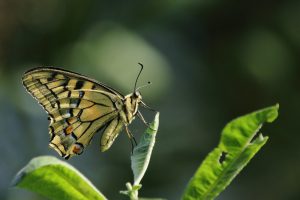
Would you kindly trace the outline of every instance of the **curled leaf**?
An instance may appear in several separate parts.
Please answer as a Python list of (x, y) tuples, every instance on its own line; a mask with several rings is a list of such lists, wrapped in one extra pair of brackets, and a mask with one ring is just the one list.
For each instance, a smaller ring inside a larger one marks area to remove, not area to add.
[(159, 124), (159, 113), (157, 112), (155, 116), (154, 121), (151, 123), (142, 136), (140, 141), (136, 147), (134, 148), (133, 153), (131, 157), (131, 166), (133, 171), (134, 177), (134, 184), (132, 185), (139, 185), (141, 180), (143, 177), (148, 167), (150, 160), (153, 148), (155, 143), (155, 139)]

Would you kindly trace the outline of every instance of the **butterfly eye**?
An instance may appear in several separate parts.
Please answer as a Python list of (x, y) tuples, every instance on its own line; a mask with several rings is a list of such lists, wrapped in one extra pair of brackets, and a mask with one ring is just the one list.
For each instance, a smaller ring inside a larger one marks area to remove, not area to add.
[(135, 97), (140, 97), (141, 95), (142, 94), (138, 91), (135, 91), (134, 94)]

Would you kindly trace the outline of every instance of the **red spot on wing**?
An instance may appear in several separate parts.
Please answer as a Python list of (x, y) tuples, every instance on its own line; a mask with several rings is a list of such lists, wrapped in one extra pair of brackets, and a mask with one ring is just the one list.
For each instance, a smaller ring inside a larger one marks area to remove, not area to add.
[(78, 155), (82, 153), (83, 151), (83, 146), (79, 144), (74, 144), (73, 149), (72, 151), (74, 151), (72, 152)]
[(68, 126), (66, 129), (66, 131), (65, 131), (68, 136), (71, 132), (72, 134), (73, 128), (72, 126)]

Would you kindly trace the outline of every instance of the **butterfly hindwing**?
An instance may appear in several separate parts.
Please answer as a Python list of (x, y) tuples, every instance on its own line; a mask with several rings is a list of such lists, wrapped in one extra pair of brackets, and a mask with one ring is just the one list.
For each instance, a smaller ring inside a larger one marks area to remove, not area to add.
[(100, 143), (100, 147), (102, 152), (105, 151), (110, 148), (115, 139), (121, 131), (124, 125), (124, 122), (120, 119), (122, 118), (118, 117), (114, 119), (107, 125), (107, 126), (102, 135)]
[(49, 115), (51, 121), (49, 126), (50, 140), (50, 146), (56, 150), (63, 157), (68, 158), (74, 154), (80, 154), (89, 143), (95, 133), (102, 127), (106, 126), (101, 139), (101, 150), (104, 151), (109, 148), (118, 134), (121, 130), (124, 124), (119, 116), (119, 112), (122, 106), (122, 101), (124, 97), (121, 94), (105, 85), (94, 80), (78, 74), (63, 70), (52, 68), (36, 68), (25, 73), (23, 77), (23, 83), (25, 87), (31, 94), (43, 107)]

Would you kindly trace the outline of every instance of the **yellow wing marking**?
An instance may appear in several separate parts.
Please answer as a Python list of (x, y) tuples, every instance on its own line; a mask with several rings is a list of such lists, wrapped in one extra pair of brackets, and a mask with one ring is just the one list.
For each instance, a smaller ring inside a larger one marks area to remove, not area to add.
[(114, 140), (122, 129), (123, 123), (118, 116), (121, 108), (123, 96), (114, 90), (100, 83), (86, 77), (73, 73), (62, 70), (49, 68), (40, 68), (29, 71), (23, 75), (23, 83), (25, 87), (38, 102), (42, 105), (49, 115), (51, 120), (49, 127), (50, 139), (50, 146), (56, 150), (59, 154), (67, 159), (73, 155), (82, 153), (83, 149), (89, 144), (96, 131), (106, 126), (101, 141), (101, 150), (104, 151), (110, 147)]

